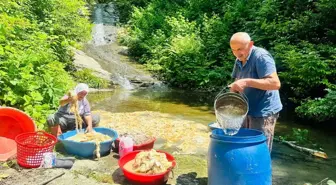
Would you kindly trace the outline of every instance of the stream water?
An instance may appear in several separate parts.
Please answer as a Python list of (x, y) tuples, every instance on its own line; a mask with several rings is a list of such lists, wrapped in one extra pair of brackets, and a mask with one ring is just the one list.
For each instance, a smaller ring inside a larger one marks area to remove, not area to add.
[[(115, 51), (115, 47), (120, 47), (115, 41), (115, 30), (114, 19), (106, 19), (105, 15), (109, 16), (113, 15), (113, 6), (103, 5), (97, 5), (95, 13), (96, 20), (93, 32), (94, 40), (87, 48), (86, 53), (97, 60), (106, 70), (112, 73), (116, 81), (122, 87), (110, 92), (91, 93), (88, 97), (91, 103), (93, 110), (104, 110), (112, 113), (123, 112), (146, 111), (152, 111), (171, 114), (176, 117), (194, 121), (206, 125), (215, 120), (213, 105), (215, 94), (203, 93), (177, 89), (170, 89), (164, 86), (158, 84), (144, 89), (133, 88), (130, 75), (139, 80), (152, 80), (148, 74), (142, 73), (132, 64), (130, 64), (129, 59)], [(295, 150), (283, 144), (275, 142), (272, 154), (273, 180), (274, 184), (281, 184), (286, 185), (295, 184), (302, 185), (308, 182), (316, 184), (327, 177), (336, 181), (336, 132), (333, 130), (321, 130), (307, 126), (296, 124), (289, 120), (285, 120), (281, 115), (276, 126), (275, 135), (283, 135), (290, 134), (294, 128), (308, 129), (310, 138), (320, 145), (328, 155), (330, 159), (326, 160), (314, 158), (304, 153)], [(108, 20), (113, 22), (103, 21)]]

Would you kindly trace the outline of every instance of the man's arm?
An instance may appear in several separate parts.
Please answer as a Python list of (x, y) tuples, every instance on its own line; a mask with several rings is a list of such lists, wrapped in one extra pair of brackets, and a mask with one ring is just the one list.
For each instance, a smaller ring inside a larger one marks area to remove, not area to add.
[(276, 72), (275, 72), (270, 75), (265, 77), (266, 78), (259, 79), (255, 79), (247, 78), (246, 81), (247, 87), (251, 87), (263, 90), (279, 90), (281, 86), (281, 85), (280, 81)]
[(261, 79), (246, 78), (244, 79), (235, 80), (235, 82), (229, 85), (231, 91), (235, 91), (242, 92), (246, 87), (250, 87), (259, 89), (264, 90), (276, 90), (280, 89), (281, 85), (280, 81), (276, 72), (272, 73), (272, 74)]

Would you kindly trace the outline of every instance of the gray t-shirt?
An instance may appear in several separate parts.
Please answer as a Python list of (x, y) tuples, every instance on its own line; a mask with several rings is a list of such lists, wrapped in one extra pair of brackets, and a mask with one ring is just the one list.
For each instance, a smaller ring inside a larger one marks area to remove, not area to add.
[[(242, 66), (242, 61), (236, 60), (232, 74), (232, 77), (236, 79), (242, 79), (246, 78), (261, 79), (272, 74), (272, 73), (276, 72), (275, 62), (272, 56), (264, 49), (257, 47), (253, 46), (250, 56), (244, 66)], [(282, 104), (280, 99), (279, 90), (264, 90), (248, 87), (244, 89), (244, 94), (248, 97), (249, 109), (248, 115), (255, 117), (265, 117), (279, 112), (282, 108)]]
[[(83, 100), (78, 101), (78, 107), (79, 111), (78, 109), (80, 115), (83, 116), (91, 115), (90, 105), (87, 99), (85, 98), (81, 99)], [(63, 106), (59, 107), (58, 112), (59, 113), (69, 115), (74, 115), (74, 114), (70, 112), (71, 103), (69, 103)], [(65, 99), (69, 97), (66, 95), (61, 99)]]

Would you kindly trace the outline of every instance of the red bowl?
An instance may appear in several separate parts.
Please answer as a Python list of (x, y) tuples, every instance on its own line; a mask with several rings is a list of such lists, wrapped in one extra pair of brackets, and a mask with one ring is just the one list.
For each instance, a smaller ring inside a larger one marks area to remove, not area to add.
[(0, 161), (6, 161), (11, 158), (12, 158), (16, 155), (17, 151), (17, 146), (15, 141), (11, 139), (3, 137), (0, 137)]
[(140, 174), (131, 172), (125, 169), (124, 166), (126, 163), (134, 159), (137, 154), (142, 151), (137, 150), (139, 151), (133, 151), (123, 156), (118, 162), (119, 166), (122, 170), (126, 179), (130, 182), (135, 185), (160, 185), (165, 184), (168, 180), (170, 172), (175, 166), (176, 164), (174, 157), (170, 154), (162, 151), (156, 151), (161, 153), (165, 153), (166, 157), (167, 157), (168, 161), (172, 162), (172, 167), (170, 168), (166, 171), (162, 173), (152, 175), (144, 174)]
[(34, 122), (27, 114), (20, 110), (14, 108), (8, 107), (0, 107), (0, 121), (1, 119), (0, 128), (0, 136), (15, 140), (16, 136), (22, 133), (29, 132), (34, 132), (36, 129)]
[[(156, 139), (154, 136), (152, 139), (146, 142), (139, 145), (133, 145), (133, 151), (138, 150), (148, 150), (153, 149), (155, 141), (156, 141)], [(119, 149), (119, 146), (120, 140), (121, 139), (117, 138), (114, 143), (115, 144), (114, 151), (118, 153)]]

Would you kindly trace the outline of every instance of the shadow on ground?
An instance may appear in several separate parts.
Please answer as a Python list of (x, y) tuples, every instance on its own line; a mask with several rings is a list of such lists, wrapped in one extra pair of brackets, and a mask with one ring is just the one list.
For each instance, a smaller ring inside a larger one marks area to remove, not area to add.
[[(197, 173), (195, 172), (189, 172), (191, 173), (183, 174), (179, 175), (176, 179), (176, 183), (174, 178), (169, 180), (167, 185), (207, 185), (208, 179), (209, 178), (205, 177), (197, 178)], [(112, 178), (114, 182), (115, 183), (123, 185), (131, 185), (125, 178), (121, 169), (119, 168), (115, 170), (112, 175)]]
[(191, 173), (183, 174), (179, 175), (176, 180), (176, 185), (207, 185), (208, 178), (206, 177), (197, 178), (197, 173), (195, 172), (189, 172)]

